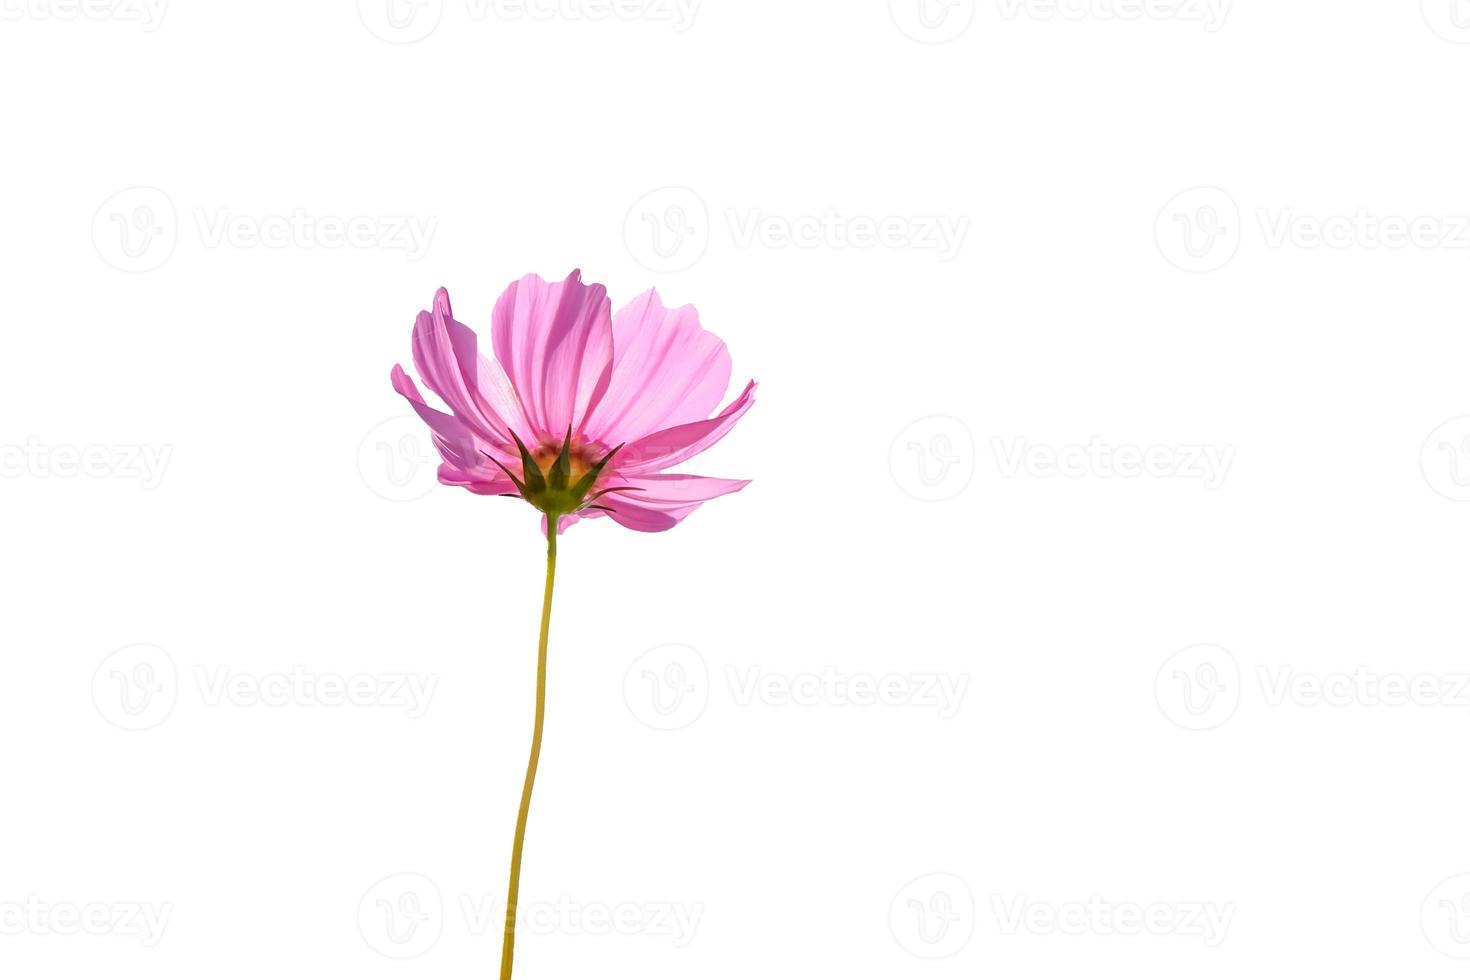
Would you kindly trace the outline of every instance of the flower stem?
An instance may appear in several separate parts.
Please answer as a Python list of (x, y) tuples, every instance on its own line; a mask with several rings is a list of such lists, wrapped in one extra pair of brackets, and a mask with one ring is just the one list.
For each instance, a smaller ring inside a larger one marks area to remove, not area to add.
[(547, 564), (537, 662), (537, 686), (534, 727), (531, 748), (517, 820), (512, 855), (501, 963), (500, 980), (510, 980), (512, 971), (519, 885), (524, 840), (531, 798), (540, 755), (544, 723), (548, 638), (555, 569), (558, 514), (549, 514), (547, 518)]

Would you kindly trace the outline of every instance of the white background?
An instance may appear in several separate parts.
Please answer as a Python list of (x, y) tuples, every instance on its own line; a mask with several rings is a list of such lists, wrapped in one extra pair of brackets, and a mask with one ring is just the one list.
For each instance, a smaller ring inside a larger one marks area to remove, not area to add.
[[(421, 8), (339, 4), (0, 0), (4, 152), (0, 520), (4, 520), (0, 972), (9, 977), (493, 976), (511, 832), (529, 735), (543, 540), (526, 505), (433, 486), (422, 433), (387, 382), (436, 286), (479, 331), (507, 281), (581, 267), (619, 302), (654, 284), (671, 304), (693, 302), (761, 389), (756, 406), (695, 471), (756, 481), (659, 536), (583, 524), (563, 539), (547, 733), (521, 897), (541, 918), (520, 940), (517, 977), (537, 978), (1461, 975), (1470, 949), (1466, 623), (1470, 480), (1464, 95), (1470, 65), (1470, 5), (1427, 3), (986, 2), (628, 2), (613, 8), (429, 0)], [(292, 679), (367, 685), (365, 703), (330, 705)], [(415, 706), (394, 687), (408, 675), (433, 689)]]

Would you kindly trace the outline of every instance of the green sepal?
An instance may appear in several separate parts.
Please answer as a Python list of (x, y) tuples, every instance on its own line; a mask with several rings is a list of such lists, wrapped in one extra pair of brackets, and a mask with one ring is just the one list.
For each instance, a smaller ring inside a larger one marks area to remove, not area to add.
[(528, 450), (517, 434), (511, 429), (510, 434), (520, 453), (523, 469), (523, 484), (522, 495), (528, 497), (539, 494), (545, 491), (547, 486), (545, 477)]
[(570, 447), (572, 435), (572, 430), (569, 424), (566, 437), (558, 455), (551, 465), (546, 475), (549, 487), (553, 490), (560, 491), (566, 489), (569, 481), (570, 471)]
[(513, 473), (493, 456), (482, 450), (482, 454), (493, 463), (502, 470), (517, 488), (518, 494), (514, 495), (510, 494), (503, 494), (503, 496), (519, 496), (523, 498), (527, 497), (526, 485)]
[(587, 471), (570, 490), (571, 496), (578, 501), (582, 500), (595, 482), (604, 467), (613, 456), (622, 448), (624, 444), (620, 444), (608, 452)]
[(586, 505), (591, 503), (606, 494), (614, 492), (627, 491), (641, 491), (645, 488), (630, 486), (618, 486), (605, 488), (600, 490), (586, 498)]

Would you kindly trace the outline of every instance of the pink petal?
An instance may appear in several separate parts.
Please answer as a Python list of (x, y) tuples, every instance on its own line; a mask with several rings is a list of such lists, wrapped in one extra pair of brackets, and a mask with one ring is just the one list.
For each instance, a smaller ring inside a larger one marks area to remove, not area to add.
[(426, 385), (443, 399), (457, 417), (471, 426), (494, 448), (503, 462), (519, 459), (507, 434), (512, 426), (519, 434), (527, 431), (522, 410), (515, 393), (499, 365), (479, 354), (476, 335), (468, 327), (454, 319), (447, 290), (441, 288), (436, 293), (432, 311), (421, 311), (416, 319), (412, 345), (415, 364)]
[(695, 309), (691, 304), (672, 310), (665, 308), (655, 290), (649, 290), (618, 311), (612, 321), (614, 356), (608, 390), (586, 421), (586, 434), (610, 447), (671, 426), (709, 418), (729, 385), (731, 363), (725, 345), (717, 336), (702, 329)]
[(728, 479), (680, 474), (661, 473), (629, 476), (628, 480), (639, 489), (620, 491), (606, 495), (656, 509), (675, 509), (689, 503), (698, 503), (741, 490), (752, 481), (746, 480)]
[(465, 486), (478, 493), (493, 493), (516, 492), (513, 483), (483, 453), (491, 447), (476, 432), (459, 419), (428, 406), (412, 380), (400, 366), (395, 365), (391, 377), (394, 389), (406, 398), (423, 421), (429, 426), (434, 444), (444, 462), (439, 469), (439, 481), (449, 485)]
[(642, 531), (660, 531), (672, 528), (706, 501), (744, 488), (750, 481), (672, 474), (648, 474), (629, 478), (636, 481), (639, 489), (606, 494), (598, 500), (611, 508), (610, 516), (623, 526)]
[(680, 520), (699, 505), (690, 506), (682, 512), (671, 512), (648, 509), (636, 506), (626, 502), (620, 502), (613, 506), (608, 515), (616, 522), (629, 529), (646, 532), (659, 532), (671, 529), (678, 524)]
[(756, 383), (751, 381), (738, 398), (714, 418), (675, 426), (649, 435), (628, 444), (615, 456), (619, 473), (635, 475), (660, 471), (693, 457), (718, 441), (728, 432), (752, 404)]
[(604, 286), (582, 284), (578, 269), (561, 282), (549, 284), (533, 273), (510, 285), (495, 304), (492, 317), (493, 352), (517, 393), (536, 442), (563, 438), (569, 424), (580, 431), (587, 414), (599, 402), (607, 388), (612, 367), (612, 335), (610, 307)]
[(445, 485), (462, 487), (481, 495), (514, 495), (519, 496), (515, 486), (504, 473), (496, 469), (483, 468), (473, 472), (465, 471), (447, 462), (441, 464), (437, 472), (439, 482)]

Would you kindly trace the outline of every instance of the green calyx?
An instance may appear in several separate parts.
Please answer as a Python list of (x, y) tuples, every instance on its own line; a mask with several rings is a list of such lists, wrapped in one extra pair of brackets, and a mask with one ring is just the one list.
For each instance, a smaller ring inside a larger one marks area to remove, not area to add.
[[(584, 509), (609, 509), (594, 502), (601, 496), (612, 491), (638, 489), (631, 487), (612, 487), (591, 491), (608, 462), (622, 446), (615, 447), (594, 461), (589, 461), (580, 450), (573, 447), (572, 433), (569, 426), (565, 439), (552, 457), (552, 447), (544, 447), (537, 453), (532, 453), (513, 430), (509, 433), (519, 451), (522, 471), (520, 476), (486, 453), (515, 485), (518, 495), (549, 516), (569, 515)], [(550, 460), (543, 465), (537, 457)]]

